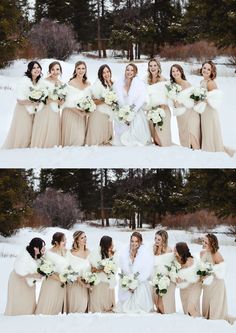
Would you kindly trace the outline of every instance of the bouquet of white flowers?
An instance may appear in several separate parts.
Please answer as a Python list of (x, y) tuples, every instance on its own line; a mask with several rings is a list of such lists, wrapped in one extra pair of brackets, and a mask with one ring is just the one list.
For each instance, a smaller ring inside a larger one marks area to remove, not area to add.
[(106, 258), (98, 262), (98, 268), (103, 270), (107, 275), (108, 279), (110, 279), (112, 275), (116, 275), (114, 274), (116, 273), (118, 268), (116, 263), (114, 261), (112, 257), (110, 258)]
[(155, 127), (157, 124), (161, 131), (164, 122), (164, 118), (166, 117), (165, 111), (160, 107), (152, 107), (150, 111), (149, 109), (147, 116), (147, 119), (152, 121)]
[[(30, 88), (29, 100), (33, 102), (36, 102), (46, 104), (46, 101), (48, 97), (48, 89), (46, 88), (42, 88), (30, 87), (29, 90)], [(36, 106), (34, 107), (34, 111), (35, 113), (41, 109), (42, 108), (42, 104), (41, 106)]]
[[(66, 99), (67, 91), (66, 87), (68, 86), (65, 84), (59, 84), (61, 85), (56, 85), (54, 89), (49, 92), (49, 96), (48, 96), (51, 100), (55, 102), (59, 101), (64, 100)], [(56, 103), (55, 104), (56, 108), (59, 109), (60, 109), (60, 105)]]
[(126, 105), (122, 107), (116, 110), (115, 109), (116, 115), (119, 121), (123, 121), (123, 122), (127, 123), (131, 122), (134, 118), (135, 113), (134, 110), (135, 105), (130, 105), (132, 106)]
[(102, 98), (103, 98), (105, 103), (110, 106), (111, 106), (113, 110), (116, 110), (118, 107), (118, 99), (116, 93), (111, 89), (107, 89), (105, 93)]
[(94, 286), (99, 284), (100, 280), (97, 274), (98, 273), (86, 272), (82, 275), (81, 280), (87, 284), (91, 285), (89, 286)]
[(67, 284), (71, 284), (77, 281), (78, 275), (79, 277), (79, 272), (73, 270), (72, 266), (70, 264), (64, 271), (63, 273), (59, 274), (60, 281), (62, 282), (61, 285), (61, 287), (64, 287), (66, 283)]
[(37, 269), (37, 272), (42, 275), (46, 277), (46, 278), (51, 275), (54, 274), (55, 270), (55, 265), (51, 262), (43, 258), (44, 259), (41, 259), (40, 263)]
[(165, 85), (167, 90), (167, 94), (168, 98), (174, 101), (178, 100), (177, 99), (178, 93), (182, 91), (182, 87), (178, 84), (176, 83), (172, 83), (170, 82)]
[(195, 102), (204, 101), (206, 99), (207, 95), (207, 90), (205, 88), (199, 87), (195, 87), (193, 90), (192, 95), (191, 93), (190, 98), (194, 100)]
[(77, 104), (77, 107), (82, 110), (86, 112), (86, 113), (93, 112), (96, 110), (96, 106), (94, 102), (91, 97), (87, 96), (85, 97), (80, 99)]
[(180, 263), (176, 260), (173, 260), (170, 265), (170, 266), (165, 265), (165, 267), (166, 267), (168, 271), (168, 275), (170, 279), (173, 283), (176, 283), (176, 281), (178, 277), (178, 273), (181, 268), (181, 267)]
[(213, 276), (214, 271), (213, 269), (213, 265), (211, 263), (207, 262), (203, 262), (201, 261), (198, 268), (197, 273), (200, 277), (204, 277), (204, 279), (202, 281), (203, 284), (206, 285), (210, 285), (212, 282), (214, 277)]
[(139, 282), (138, 280), (139, 272), (134, 273), (130, 274), (119, 273), (120, 278), (120, 284), (121, 288), (126, 289), (124, 290), (129, 290), (134, 291), (138, 286)]
[(162, 296), (167, 293), (167, 290), (170, 284), (170, 279), (169, 277), (164, 275), (160, 273), (156, 273), (152, 279), (151, 284), (156, 290), (156, 294)]

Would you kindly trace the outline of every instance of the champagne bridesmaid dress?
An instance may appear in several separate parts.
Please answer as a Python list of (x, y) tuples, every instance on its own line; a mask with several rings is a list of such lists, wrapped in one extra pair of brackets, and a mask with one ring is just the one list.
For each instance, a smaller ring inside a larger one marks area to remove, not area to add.
[[(31, 147), (46, 148), (51, 148), (55, 146), (59, 146), (61, 142), (61, 131), (60, 112), (60, 108), (52, 108), (52, 102), (47, 104), (46, 104), (42, 110), (36, 113), (34, 120), (33, 126), (31, 143)], [(44, 80), (46, 86), (48, 87), (49, 91), (55, 89), (55, 84), (48, 80)]]

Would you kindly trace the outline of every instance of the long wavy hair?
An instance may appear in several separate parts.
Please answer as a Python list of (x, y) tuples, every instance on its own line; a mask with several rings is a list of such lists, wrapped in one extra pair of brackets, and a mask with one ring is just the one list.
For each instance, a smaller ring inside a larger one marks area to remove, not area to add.
[(208, 60), (210, 61), (205, 61), (202, 65), (201, 70), (200, 68), (200, 73), (202, 76), (202, 69), (205, 64), (209, 64), (211, 67), (211, 72), (210, 77), (213, 81), (216, 77), (217, 75), (217, 70), (216, 65), (212, 62), (214, 61)]
[[(100, 241), (101, 254), (102, 258), (102, 259), (109, 258), (109, 249), (112, 245), (112, 238), (109, 236), (103, 236)], [(111, 253), (114, 254), (114, 253), (115, 252)]]
[(31, 240), (29, 244), (26, 248), (26, 249), (31, 256), (31, 257), (35, 259), (35, 252), (34, 248), (38, 248), (40, 253), (38, 254), (37, 254), (36, 258), (39, 259), (41, 258), (43, 254), (41, 252), (42, 249), (45, 245), (45, 243), (43, 239), (39, 238), (36, 237)]
[(83, 61), (79, 61), (75, 63), (75, 66), (72, 78), (70, 78), (70, 80), (68, 81), (70, 81), (75, 78), (76, 78), (77, 74), (76, 76), (76, 70), (78, 66), (83, 65), (85, 66), (85, 71), (86, 69), (84, 76), (83, 74), (82, 82), (85, 84), (87, 80), (87, 67), (85, 62)]
[(193, 258), (188, 247), (187, 243), (183, 242), (178, 242), (180, 243), (177, 243), (175, 247), (178, 254), (179, 254), (180, 258), (181, 264), (185, 264), (186, 263), (188, 258)]
[(149, 66), (151, 62), (156, 62), (157, 66), (158, 66), (157, 81), (158, 82), (160, 80), (161, 76), (161, 72), (162, 72), (161, 68), (161, 64), (160, 63), (156, 58), (153, 58), (149, 60), (148, 63), (148, 83), (149, 85), (152, 84), (153, 75), (152, 74), (150, 70), (149, 71)]
[(125, 71), (125, 73), (127, 69), (130, 65), (133, 69), (134, 71), (134, 76), (135, 78), (138, 73), (138, 68), (134, 63), (130, 63), (126, 66)]
[(41, 72), (36, 79), (36, 84), (39, 81), (42, 76), (42, 68), (40, 64), (38, 64), (40, 63), (36, 61), (32, 61), (28, 63), (26, 73), (25, 71), (25, 76), (27, 76), (32, 82), (32, 70), (35, 64), (37, 64), (41, 70)]
[(209, 242), (210, 250), (212, 254), (214, 254), (218, 251), (219, 247), (218, 239), (217, 238), (214, 234), (210, 233), (205, 236), (208, 238)]
[[(156, 232), (155, 235), (159, 235), (162, 239), (162, 249), (161, 253), (165, 253), (168, 246), (168, 233), (164, 230), (160, 230)], [(158, 251), (158, 247), (154, 244), (154, 255), (157, 255)]]
[[(82, 231), (76, 231), (75, 233), (74, 231), (73, 237), (72, 250), (79, 250), (79, 239), (82, 234), (86, 234)], [(84, 246), (84, 250), (87, 250), (86, 245)]]
[[(103, 71), (106, 67), (108, 69), (112, 77), (112, 73), (110, 67), (106, 64), (105, 64), (101, 66), (100, 67), (98, 71), (98, 77), (104, 87), (107, 88), (107, 86), (104, 80), (103, 75)], [(111, 82), (113, 85), (112, 79)]]
[(186, 76), (185, 76), (183, 68), (178, 64), (173, 64), (170, 69), (170, 80), (172, 83), (176, 83), (176, 82), (172, 74), (172, 70), (174, 66), (176, 68), (180, 71), (181, 75), (181, 79), (185, 80), (186, 82)]

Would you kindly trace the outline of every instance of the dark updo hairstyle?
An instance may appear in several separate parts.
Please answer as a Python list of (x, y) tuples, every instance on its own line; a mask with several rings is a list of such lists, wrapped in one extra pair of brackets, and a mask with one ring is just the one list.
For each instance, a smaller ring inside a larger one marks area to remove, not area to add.
[(202, 68), (200, 69), (200, 73), (202, 76), (202, 69), (205, 64), (209, 64), (211, 67), (211, 72), (210, 77), (213, 81), (215, 79), (217, 75), (217, 71), (216, 66), (213, 62), (214, 61), (208, 60), (210, 61), (206, 61), (202, 64)]
[[(25, 77), (26, 76), (31, 79), (32, 82), (32, 74), (31, 72), (35, 64), (37, 64), (41, 70), (42, 72), (42, 68), (40, 64), (38, 64), (40, 63), (36, 61), (32, 61), (28, 63), (27, 70), (25, 73)], [(36, 78), (36, 82), (38, 82), (42, 75), (42, 73)]]
[(65, 237), (65, 234), (61, 232), (55, 232), (57, 233), (53, 234), (51, 243), (53, 246), (61, 243)]
[(174, 66), (176, 68), (180, 71), (181, 75), (181, 79), (185, 80), (186, 82), (186, 79), (183, 68), (178, 64), (173, 64), (170, 69), (170, 80), (172, 83), (176, 83), (176, 82), (172, 74), (172, 70)]
[(212, 254), (214, 254), (218, 251), (219, 247), (218, 240), (216, 236), (214, 234), (210, 233), (205, 236), (208, 238), (209, 242), (209, 246)]
[(87, 67), (85, 62), (83, 61), (79, 61), (75, 63), (75, 66), (72, 78), (70, 78), (70, 80), (68, 81), (70, 81), (75, 78), (76, 78), (77, 74), (76, 76), (76, 70), (78, 66), (83, 65), (85, 66), (85, 71), (86, 69), (84, 76), (83, 74), (82, 82), (85, 84), (87, 80)]
[(112, 244), (112, 238), (109, 236), (103, 236), (100, 241), (101, 253), (102, 259), (109, 258), (109, 256), (108, 251)]
[[(106, 86), (103, 76), (103, 71), (106, 67), (108, 69), (111, 75), (112, 75), (112, 73), (110, 67), (106, 64), (105, 64), (101, 66), (100, 67), (98, 71), (98, 77), (104, 87), (107, 88), (107, 84)], [(111, 82), (112, 84), (112, 81)]]
[(188, 247), (187, 243), (183, 242), (178, 242), (180, 243), (177, 243), (175, 247), (178, 254), (179, 254), (181, 262), (181, 264), (185, 264), (187, 261), (187, 259), (191, 257), (192, 259), (192, 256)]
[(56, 61), (53, 62), (49, 64), (49, 69), (48, 70), (50, 74), (52, 68), (56, 65), (58, 65), (60, 69), (61, 75), (62, 73), (62, 68), (60, 62)]
[[(75, 231), (73, 235), (73, 239), (72, 250), (76, 251), (79, 250), (79, 239), (82, 234), (85, 234), (84, 231)], [(84, 250), (87, 250), (86, 245), (84, 246)]]
[(43, 254), (41, 252), (42, 249), (45, 245), (45, 243), (43, 239), (39, 238), (36, 237), (31, 240), (29, 244), (26, 248), (26, 249), (31, 256), (31, 257), (35, 259), (35, 253), (34, 248), (38, 248), (39, 250), (39, 254), (37, 254), (36, 258), (39, 259), (41, 258)]

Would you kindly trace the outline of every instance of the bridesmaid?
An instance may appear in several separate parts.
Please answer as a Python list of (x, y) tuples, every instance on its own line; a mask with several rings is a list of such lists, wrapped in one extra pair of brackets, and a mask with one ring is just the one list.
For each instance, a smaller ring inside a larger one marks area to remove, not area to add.
[[(170, 266), (171, 262), (174, 258), (174, 256), (171, 249), (168, 245), (168, 233), (164, 230), (158, 230), (155, 235), (155, 242), (153, 247), (154, 257), (154, 272), (157, 273), (163, 273), (163, 274), (167, 273), (165, 266)], [(176, 312), (175, 299), (175, 284), (171, 282), (170, 286), (168, 288), (167, 293), (162, 296), (157, 295), (154, 290), (153, 297), (154, 303), (158, 312), (164, 314), (172, 313)]]
[[(62, 73), (62, 69), (60, 64), (57, 60), (49, 64), (49, 76), (45, 80), (47, 86), (49, 91), (49, 97), (47, 103), (42, 111), (36, 113), (33, 126), (32, 136), (31, 143), (31, 147), (45, 148), (49, 148), (60, 145), (60, 124), (60, 105), (62, 105), (64, 101), (54, 101), (50, 99), (50, 93), (52, 93), (55, 87), (59, 87), (62, 83), (59, 79)], [(57, 104), (57, 108), (52, 108), (52, 104)]]
[(26, 148), (30, 147), (32, 131), (33, 122), (34, 118), (34, 108), (38, 103), (29, 100), (30, 91), (30, 87), (39, 88), (42, 82), (41, 75), (42, 77), (42, 68), (40, 64), (36, 61), (31, 61), (28, 65), (24, 76), (18, 84), (17, 93), (17, 101), (10, 129), (2, 149)]
[(207, 101), (205, 111), (201, 115), (201, 120), (202, 142), (202, 150), (206, 151), (215, 152), (225, 152), (232, 156), (234, 155), (235, 151), (224, 146), (223, 143), (221, 131), (220, 123), (217, 110), (218, 105), (215, 105), (214, 100), (214, 95), (217, 99), (217, 95), (219, 96), (220, 92), (217, 87), (215, 80), (217, 73), (215, 64), (211, 61), (208, 61), (203, 64), (200, 72), (204, 79), (201, 82), (201, 87), (207, 89), (208, 93)]
[[(78, 271), (81, 277), (86, 271), (90, 271), (90, 264), (88, 258), (90, 252), (87, 248), (86, 243), (87, 245), (87, 239), (86, 234), (82, 231), (76, 231), (73, 235), (73, 240), (72, 249), (68, 253), (68, 258), (69, 264), (77, 273)], [(79, 277), (76, 283), (67, 286), (67, 313), (87, 312), (88, 304), (88, 297), (89, 293), (88, 291), (89, 285), (84, 284)]]
[(85, 144), (86, 126), (86, 121), (87, 115), (85, 111), (78, 109), (77, 104), (79, 99), (91, 95), (90, 90), (90, 84), (87, 79), (87, 68), (85, 62), (79, 60), (75, 65), (73, 76), (70, 80), (68, 84), (67, 99), (64, 105), (64, 108), (62, 114), (62, 146), (82, 146)]
[(117, 262), (114, 250), (114, 247), (112, 238), (108, 236), (103, 236), (100, 241), (99, 249), (92, 252), (89, 257), (89, 260), (92, 267), (91, 271), (97, 273), (99, 278), (101, 282), (97, 285), (92, 287), (92, 292), (90, 293), (89, 308), (89, 312), (112, 312), (115, 306), (115, 289), (114, 291), (115, 283), (115, 278), (109, 278), (107, 274), (100, 268), (98, 262), (104, 259), (109, 258), (113, 258), (115, 263)]
[(172, 145), (171, 132), (171, 113), (168, 104), (166, 96), (165, 89), (166, 79), (161, 75), (161, 71), (162, 73), (160, 62), (154, 58), (148, 61), (148, 76), (147, 80), (148, 88), (148, 93), (150, 97), (151, 106), (160, 106), (165, 112), (165, 116), (163, 124), (161, 131), (158, 125), (154, 126), (152, 121), (149, 121), (149, 124), (152, 137), (155, 144), (164, 147)]
[(214, 278), (210, 285), (203, 285), (202, 311), (203, 315), (206, 319), (211, 319), (215, 320), (218, 319), (227, 320), (231, 323), (236, 320), (236, 318), (232, 318), (228, 316), (227, 303), (227, 298), (225, 285), (224, 278), (225, 265), (224, 260), (219, 250), (219, 246), (217, 237), (213, 234), (207, 234), (203, 240), (203, 251), (200, 252), (201, 261), (213, 264)]
[(5, 315), (30, 315), (34, 314), (36, 306), (36, 286), (34, 281), (43, 277), (37, 273), (37, 259), (39, 259), (44, 255), (45, 251), (45, 242), (40, 238), (33, 238), (29, 244), (26, 248), (22, 253), (16, 260), (14, 264), (14, 268), (10, 275), (8, 283), (8, 292), (7, 303), (5, 311)]
[[(196, 149), (200, 149), (200, 115), (192, 109), (188, 108), (184, 108), (187, 110), (181, 115), (177, 116), (177, 121), (179, 134), (180, 144), (185, 147)], [(176, 83), (181, 86), (182, 90), (178, 95), (183, 95), (187, 94), (185, 90), (190, 89), (191, 85), (186, 79), (183, 68), (179, 64), (175, 64), (171, 66), (170, 73), (170, 80), (172, 83)], [(182, 108), (184, 105), (177, 102), (174, 106)], [(186, 98), (189, 99), (189, 97)]]
[(200, 316), (200, 305), (201, 285), (199, 282), (199, 277), (196, 273), (198, 268), (197, 260), (193, 258), (188, 247), (186, 243), (180, 242), (176, 244), (174, 251), (176, 259), (179, 263), (181, 265), (181, 269), (179, 271), (177, 280), (177, 285), (180, 289), (180, 296), (184, 312), (184, 313), (194, 317)]
[(68, 265), (66, 258), (67, 251), (66, 248), (66, 240), (65, 233), (57, 232), (53, 235), (51, 243), (53, 247), (45, 253), (45, 258), (51, 262), (55, 265), (55, 273), (43, 281), (40, 292), (38, 302), (36, 309), (35, 314), (56, 315), (62, 313), (66, 311), (66, 286), (61, 287), (61, 281), (58, 274), (62, 273)]
[(111, 143), (112, 137), (112, 122), (110, 118), (112, 115), (112, 111), (111, 107), (106, 104), (102, 98), (107, 91), (111, 90), (113, 84), (112, 79), (112, 75), (111, 70), (109, 66), (105, 64), (100, 67), (98, 71), (98, 79), (91, 88), (91, 90), (96, 106), (96, 111), (91, 114), (88, 121), (88, 128), (86, 136), (86, 145), (106, 145)]

